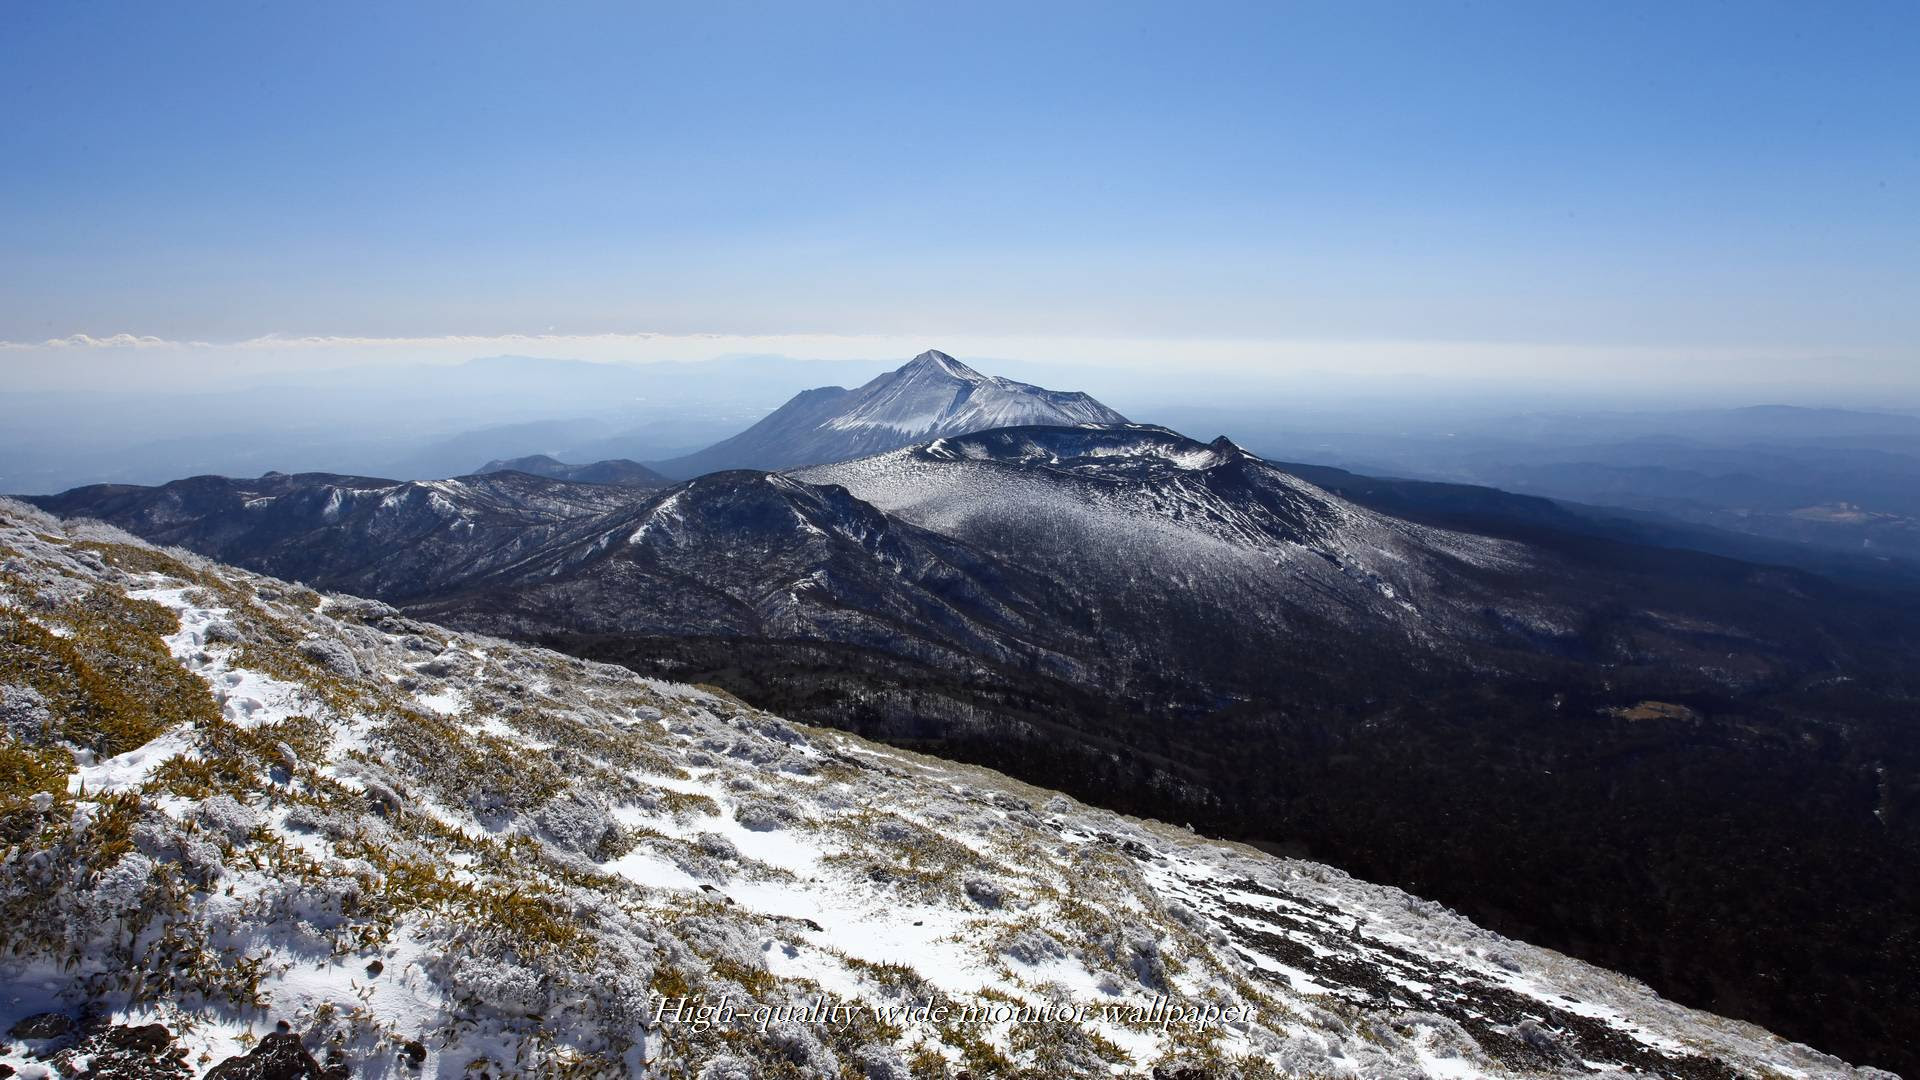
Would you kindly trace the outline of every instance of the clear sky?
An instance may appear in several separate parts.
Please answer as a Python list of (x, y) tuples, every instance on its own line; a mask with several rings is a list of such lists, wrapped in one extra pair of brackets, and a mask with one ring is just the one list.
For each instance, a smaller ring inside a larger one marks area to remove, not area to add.
[[(1920, 4), (1890, 3), (1203, 3), (170, 4), (16, 2), (0, 4), (0, 334), (0, 374), (89, 370), (43, 340), (128, 334), (225, 348), (264, 335), (331, 337), (328, 355), (484, 355), (497, 335), (551, 334), (564, 355), (699, 355), (705, 333), (761, 345), (847, 339), (849, 355), (922, 344), (1085, 354), (1093, 341), (1130, 358), (1194, 353), (1253, 368), (1372, 349), (1379, 365), (1443, 373), (1481, 353), (1541, 375), (1637, 355), (1656, 368), (1717, 356), (1729, 380), (1763, 353), (1772, 378), (1800, 369), (1914, 387), (1920, 375)], [(156, 354), (199, 355), (210, 346), (161, 346)]]

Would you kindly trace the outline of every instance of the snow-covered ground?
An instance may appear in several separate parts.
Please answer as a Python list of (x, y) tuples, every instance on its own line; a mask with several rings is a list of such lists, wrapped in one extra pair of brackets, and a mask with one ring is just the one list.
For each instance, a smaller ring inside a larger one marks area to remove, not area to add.
[[(372, 601), (325, 596), (0, 501), (0, 616), (7, 618), (7, 752), (36, 763), (0, 793), (7, 848), (0, 870), (0, 1031), (32, 1015), (47, 1038), (14, 1038), (0, 1060), (20, 1076), (71, 1077), (118, 1055), (145, 1053), (153, 1076), (196, 1076), (237, 1055), (306, 1052), (334, 1075), (819, 1077), (1183, 1075), (1488, 1077), (1618, 1071), (1696, 1077), (1868, 1075), (1753, 1027), (1670, 1005), (1636, 982), (1490, 933), (1435, 905), (1342, 873), (1088, 807), (1000, 775), (781, 721), (720, 694), (414, 621)], [(731, 1023), (693, 1022), (695, 1006), (733, 1005)], [(133, 1050), (148, 1023), (161, 1025), (152, 1052)], [(184, 684), (157, 679), (166, 664), (192, 675)]]

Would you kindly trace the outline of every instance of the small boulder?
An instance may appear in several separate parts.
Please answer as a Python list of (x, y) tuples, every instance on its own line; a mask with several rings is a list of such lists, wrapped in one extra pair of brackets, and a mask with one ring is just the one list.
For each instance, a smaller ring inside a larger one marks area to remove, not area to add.
[(736, 806), (735, 817), (740, 825), (750, 831), (763, 832), (786, 829), (798, 821), (800, 815), (784, 800), (763, 796), (751, 796), (740, 800)]
[(381, 818), (391, 820), (400, 816), (404, 809), (403, 799), (391, 787), (380, 781), (369, 778), (362, 781), (364, 786), (363, 796), (366, 800), (370, 811)]
[(175, 1048), (171, 1032), (161, 1024), (154, 1023), (144, 1025), (115, 1027), (109, 1030), (106, 1041), (113, 1048), (150, 1055), (164, 1055)]
[(333, 596), (328, 599), (326, 606), (327, 613), (338, 618), (358, 620), (369, 623), (376, 623), (399, 616), (399, 611), (390, 605), (380, 601), (355, 596)]
[(1508, 1033), (1547, 1063), (1568, 1064), (1578, 1061), (1579, 1057), (1562, 1032), (1545, 1026), (1531, 1018), (1526, 1018), (1508, 1029)]
[(1068, 951), (1057, 938), (1040, 929), (1030, 927), (1021, 930), (1010, 938), (1001, 948), (1001, 953), (1024, 965), (1035, 966), (1066, 957)]
[(450, 649), (430, 660), (419, 665), (417, 669), (421, 674), (438, 679), (466, 676), (471, 672), (476, 662), (472, 657), (458, 650)]
[(288, 784), (299, 769), (299, 755), (290, 744), (284, 741), (277, 741), (274, 747), (275, 758), (270, 764), (270, 774), (275, 783)]
[(297, 1036), (284, 1030), (266, 1035), (247, 1055), (225, 1059), (206, 1074), (205, 1080), (328, 1080), (328, 1074), (303, 1046)]
[(855, 1053), (862, 1067), (864, 1080), (912, 1080), (913, 1072), (900, 1051), (885, 1043), (873, 1043), (860, 1047)]
[(324, 670), (342, 678), (358, 678), (361, 674), (360, 666), (350, 650), (342, 643), (334, 639), (315, 637), (303, 640), (297, 648), (300, 654)]
[(754, 1063), (739, 1057), (727, 1055), (710, 1058), (702, 1067), (697, 1076), (697, 1080), (753, 1080), (761, 1074)]
[(59, 1038), (72, 1033), (75, 1028), (74, 1020), (64, 1014), (56, 1012), (42, 1012), (24, 1018), (14, 1024), (8, 1032), (10, 1038), (17, 1040), (43, 1040)]
[(194, 819), (209, 831), (234, 843), (244, 842), (262, 822), (259, 815), (250, 808), (225, 793), (215, 795), (201, 802), (193, 813)]
[(160, 1024), (95, 1027), (76, 1045), (55, 1055), (49, 1062), (61, 1076), (87, 1077), (91, 1080), (185, 1080), (194, 1074), (186, 1064), (187, 1048), (176, 1043), (170, 1031)]
[(964, 883), (964, 891), (968, 898), (983, 908), (996, 909), (1002, 907), (1005, 901), (1005, 894), (998, 883), (984, 877), (970, 877)]
[(0, 686), (0, 727), (17, 741), (33, 746), (42, 745), (55, 740), (57, 736), (52, 711), (46, 698), (38, 690), (22, 685)]

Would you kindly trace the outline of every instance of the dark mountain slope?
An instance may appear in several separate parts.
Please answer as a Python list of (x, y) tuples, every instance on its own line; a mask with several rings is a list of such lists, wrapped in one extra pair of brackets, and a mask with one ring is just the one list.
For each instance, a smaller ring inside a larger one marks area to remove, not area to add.
[(1000, 564), (965, 544), (890, 518), (839, 489), (807, 485), (776, 474), (737, 471), (710, 474), (610, 515), (524, 559), (469, 579), (458, 589), (421, 605), (421, 611), (497, 632), (524, 635), (557, 631), (809, 639), (886, 648), (902, 655), (948, 663), (1015, 662), (1071, 673), (1076, 638), (1055, 616), (1047, 580)]
[(445, 590), (491, 568), (512, 562), (566, 534), (569, 525), (616, 509), (645, 495), (617, 487), (560, 482), (515, 471), (450, 480), (411, 482), (320, 474), (270, 474), (254, 480), (196, 477), (156, 487), (94, 486), (30, 500), (57, 514), (103, 519), (157, 543), (177, 545), (275, 576), (401, 601)]

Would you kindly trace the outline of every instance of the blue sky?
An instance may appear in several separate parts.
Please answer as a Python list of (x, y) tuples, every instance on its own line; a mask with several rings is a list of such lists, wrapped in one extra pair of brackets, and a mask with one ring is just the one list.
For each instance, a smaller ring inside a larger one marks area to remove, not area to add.
[[(0, 13), (0, 339), (25, 345), (82, 333), (230, 344), (268, 334), (375, 340), (527, 334), (862, 335), (905, 340), (1215, 341), (1252, 342), (1404, 342), (1411, 366), (1435, 343), (1657, 350), (1667, 363), (1749, 349), (1920, 380), (1920, 6), (1909, 3), (745, 4), (21, 4)], [(6, 364), (52, 354), (21, 347)]]

